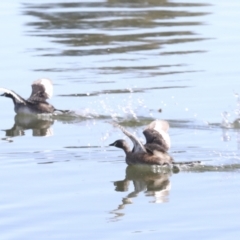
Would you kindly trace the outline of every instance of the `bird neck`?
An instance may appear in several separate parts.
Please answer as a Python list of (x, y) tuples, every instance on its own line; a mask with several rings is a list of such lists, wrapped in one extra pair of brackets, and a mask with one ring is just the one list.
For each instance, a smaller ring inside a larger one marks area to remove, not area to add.
[(18, 102), (17, 99), (12, 95), (8, 94), (10, 95), (6, 96), (7, 97), (11, 99), (12, 99), (12, 100), (15, 106)]
[(125, 154), (127, 154), (131, 152), (131, 150), (128, 144), (127, 143), (125, 144), (124, 145), (122, 148), (124, 150)]
[(4, 96), (9, 98), (12, 99), (12, 100), (14, 104), (15, 105), (20, 103), (24, 103), (25, 105), (26, 100), (14, 92), (12, 91), (13, 92)]

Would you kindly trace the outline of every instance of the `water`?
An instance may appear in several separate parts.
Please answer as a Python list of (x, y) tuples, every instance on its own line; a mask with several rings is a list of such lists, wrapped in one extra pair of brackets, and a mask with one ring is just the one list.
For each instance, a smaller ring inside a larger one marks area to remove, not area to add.
[[(237, 205), (240, 199), (239, 189), (240, 149), (239, 125), (235, 121), (239, 116), (239, 27), (239, 3), (232, 1), (140, 1), (136, 2), (120, 1), (88, 1), (84, 2), (19, 0), (11, 3), (6, 1), (1, 2), (1, 71), (0, 87), (8, 88), (27, 98), (30, 94), (32, 81), (43, 77), (52, 79), (54, 86), (54, 95), (50, 102), (57, 108), (71, 110), (71, 114), (35, 121), (28, 118), (15, 117), (12, 102), (4, 97), (0, 99), (1, 138), (0, 185), (0, 225), (1, 239), (78, 239), (93, 238), (97, 239), (134, 238), (143, 239), (147, 237), (171, 239), (187, 238), (210, 239), (237, 239), (239, 232), (239, 211)], [(119, 149), (107, 146), (115, 140), (124, 137), (120, 130), (108, 123), (115, 120), (143, 139), (142, 128), (155, 118), (169, 120), (172, 145), (170, 153), (176, 161), (202, 160), (203, 166), (183, 169), (178, 173), (166, 172), (153, 172), (146, 169), (127, 167), (124, 161), (124, 153)]]

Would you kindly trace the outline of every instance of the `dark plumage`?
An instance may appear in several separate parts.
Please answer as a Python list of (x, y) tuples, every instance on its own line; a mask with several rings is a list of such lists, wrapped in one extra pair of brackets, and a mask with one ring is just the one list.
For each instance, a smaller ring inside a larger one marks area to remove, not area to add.
[(147, 142), (143, 145), (138, 138), (129, 132), (123, 127), (115, 123), (113, 124), (120, 128), (124, 134), (128, 136), (132, 140), (133, 144), (133, 149), (131, 149), (126, 141), (121, 139), (114, 142), (109, 146), (114, 146), (123, 149), (126, 155), (126, 163), (129, 165), (141, 164), (152, 165), (172, 165), (178, 169), (179, 172), (178, 166), (182, 165), (185, 166), (196, 166), (202, 163), (199, 161), (175, 162), (172, 158), (167, 152), (170, 147), (170, 138), (168, 133), (169, 125), (167, 121), (159, 120), (155, 120), (150, 123), (143, 132)]
[(138, 164), (161, 165), (167, 165), (172, 163), (172, 158), (167, 152), (170, 146), (170, 139), (167, 131), (169, 127), (168, 122), (160, 120), (156, 120), (151, 122), (143, 132), (146, 139), (146, 143), (144, 146), (136, 137), (121, 126), (117, 124), (113, 124), (120, 128), (126, 136), (127, 135), (132, 141), (134, 145), (132, 151), (127, 142), (121, 139), (114, 142), (109, 146), (114, 146), (123, 149), (126, 155), (126, 163), (129, 165)]
[(66, 112), (68, 111), (58, 110), (56, 109), (50, 104), (46, 101), (47, 99), (51, 98), (53, 92), (53, 88), (52, 83), (49, 79), (41, 79), (34, 81), (32, 84), (32, 92), (30, 96), (27, 100), (23, 98), (13, 91), (4, 88), (0, 88), (0, 91), (5, 92), (0, 96), (4, 96), (12, 99), (14, 104), (14, 109), (17, 114), (50, 114), (56, 112), (54, 111)]
[(170, 155), (167, 152), (163, 151), (162, 152), (157, 150), (151, 149), (146, 149), (146, 152), (132, 152), (128, 144), (125, 140), (120, 139), (109, 145), (110, 146), (114, 146), (123, 149), (126, 155), (126, 163), (129, 165), (139, 164), (158, 165), (163, 165), (170, 164), (172, 163), (172, 159)]

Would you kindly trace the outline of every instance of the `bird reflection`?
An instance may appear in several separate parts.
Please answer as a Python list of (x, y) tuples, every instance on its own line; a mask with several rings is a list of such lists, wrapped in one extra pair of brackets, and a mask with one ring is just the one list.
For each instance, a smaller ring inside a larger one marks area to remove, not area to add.
[(118, 208), (110, 212), (116, 214), (113, 220), (117, 220), (119, 217), (125, 215), (119, 213), (118, 210), (123, 209), (128, 204), (133, 204), (133, 198), (137, 197), (143, 191), (146, 197), (152, 197), (151, 203), (161, 203), (168, 202), (168, 198), (171, 187), (171, 184), (169, 178), (172, 173), (171, 169), (167, 168), (159, 167), (155, 169), (148, 166), (137, 166), (128, 166), (126, 169), (126, 175), (124, 180), (114, 181), (115, 191), (121, 192), (125, 192), (129, 191), (129, 188), (131, 181), (133, 182), (134, 190), (128, 194), (122, 199), (122, 203), (118, 207)]
[(6, 132), (6, 136), (10, 137), (23, 136), (25, 135), (25, 130), (33, 129), (32, 130), (32, 136), (52, 136), (53, 132), (51, 128), (54, 122), (54, 120), (49, 118), (44, 119), (34, 115), (23, 115), (17, 114), (14, 119), (15, 123), (11, 129), (3, 130)]
[(154, 196), (155, 198), (154, 202), (158, 203), (162, 202), (166, 202), (167, 200), (168, 193), (170, 189), (170, 182), (169, 177), (171, 173), (171, 170), (166, 168), (164, 169), (159, 168), (159, 169), (160, 170), (155, 172), (152, 168), (143, 166), (144, 167), (134, 166), (128, 166), (126, 169), (126, 176), (124, 180), (116, 181), (114, 182), (115, 190), (118, 191), (128, 191), (129, 187), (130, 181), (133, 181), (134, 189), (134, 191), (128, 194), (126, 198), (132, 198), (137, 197), (139, 193), (144, 191), (145, 195), (148, 196)]

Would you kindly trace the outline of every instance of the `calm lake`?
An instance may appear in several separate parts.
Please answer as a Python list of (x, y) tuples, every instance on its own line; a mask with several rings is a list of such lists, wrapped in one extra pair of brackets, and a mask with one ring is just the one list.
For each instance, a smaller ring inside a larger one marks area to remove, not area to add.
[[(31, 83), (38, 78), (50, 78), (54, 85), (54, 96), (48, 101), (57, 108), (71, 110), (71, 114), (35, 121), (15, 115), (12, 100), (0, 96), (0, 142), (1, 146), (0, 165), (0, 239), (139, 239), (240, 239), (240, 211), (238, 207), (240, 200), (240, 125), (237, 120), (240, 116), (240, 67), (240, 23), (240, 1), (188, 0), (105, 1), (99, 0), (80, 1), (54, 0), (20, 0), (12, 1), (2, 0), (0, 5), (1, 15), (0, 28), (1, 34), (0, 45), (1, 67), (0, 87), (13, 90), (23, 97), (28, 98), (31, 92)], [(116, 121), (144, 140), (142, 133), (144, 127), (156, 118), (169, 121), (172, 145), (169, 152), (175, 161), (203, 161), (201, 166), (181, 169), (178, 173), (167, 171), (152, 171), (140, 168), (126, 167), (124, 151), (107, 145), (118, 139), (127, 139), (120, 130), (112, 126), (111, 122)]]

